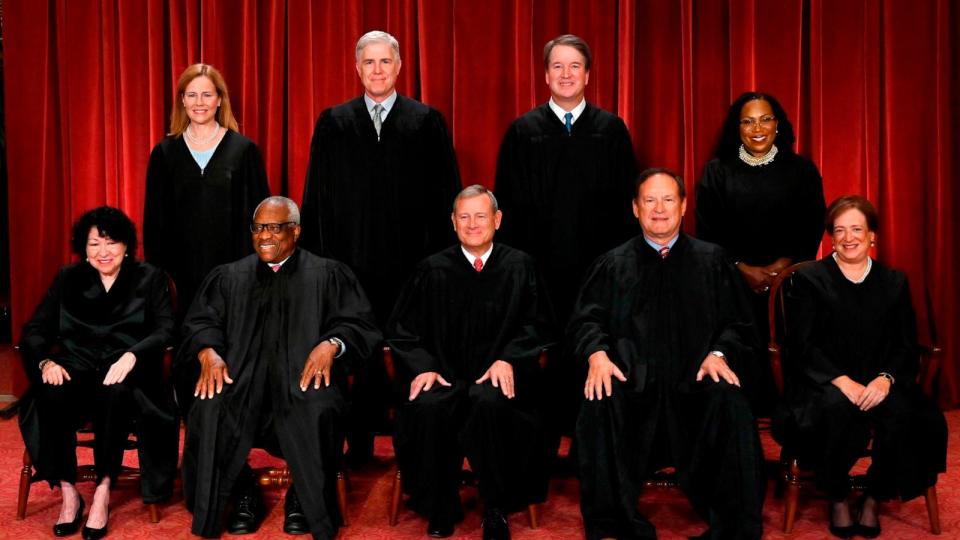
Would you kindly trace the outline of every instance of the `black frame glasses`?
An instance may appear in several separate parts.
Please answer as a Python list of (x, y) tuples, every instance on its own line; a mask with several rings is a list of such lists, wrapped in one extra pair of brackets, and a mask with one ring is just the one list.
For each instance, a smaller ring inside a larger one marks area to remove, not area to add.
[(250, 232), (254, 234), (259, 234), (265, 230), (269, 231), (272, 234), (279, 234), (285, 227), (298, 224), (295, 222), (271, 223), (256, 223), (254, 222), (249, 225)]

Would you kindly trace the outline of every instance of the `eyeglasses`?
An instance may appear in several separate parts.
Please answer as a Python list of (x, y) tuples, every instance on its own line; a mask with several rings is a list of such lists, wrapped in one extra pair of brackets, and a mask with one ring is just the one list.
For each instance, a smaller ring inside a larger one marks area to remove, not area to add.
[(768, 126), (776, 121), (776, 117), (771, 115), (765, 115), (757, 119), (748, 117), (741, 119), (739, 123), (741, 127), (749, 127), (758, 125)]
[(290, 225), (297, 225), (297, 222), (286, 222), (282, 223), (251, 223), (249, 227), (251, 232), (254, 234), (259, 234), (265, 230), (266, 230), (273, 234), (278, 234), (286, 227)]

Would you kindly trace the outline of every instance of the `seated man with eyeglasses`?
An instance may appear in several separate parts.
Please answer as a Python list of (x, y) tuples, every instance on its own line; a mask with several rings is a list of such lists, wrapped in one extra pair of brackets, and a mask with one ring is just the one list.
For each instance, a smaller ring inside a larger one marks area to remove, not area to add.
[(334, 538), (343, 520), (336, 503), (335, 484), (342, 450), (346, 379), (356, 363), (369, 356), (381, 337), (375, 325), (368, 300), (350, 269), (344, 264), (317, 256), (296, 247), (300, 232), (299, 208), (286, 197), (268, 197), (257, 207), (250, 227), (255, 254), (214, 269), (206, 278), (185, 318), (175, 370), (199, 361), (201, 373), (194, 392), (198, 398), (187, 419), (183, 464), (183, 486), (186, 505), (193, 514), (192, 533), (206, 537), (220, 536), (228, 503), (233, 505), (225, 527), (232, 535), (256, 532), (265, 512), (246, 459), (252, 447), (257, 446), (284, 457), (295, 481), (286, 495), (284, 531), (291, 534), (312, 533), (315, 538)]

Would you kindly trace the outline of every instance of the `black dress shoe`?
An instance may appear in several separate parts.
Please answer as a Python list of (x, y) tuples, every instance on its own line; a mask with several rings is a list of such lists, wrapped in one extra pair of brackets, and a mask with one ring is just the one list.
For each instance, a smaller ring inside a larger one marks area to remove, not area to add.
[(879, 503), (874, 501), (874, 509), (876, 524), (872, 526), (866, 525), (862, 523), (863, 515), (862, 507), (867, 496), (863, 496), (859, 501), (860, 513), (858, 522), (855, 526), (856, 529), (855, 534), (861, 537), (871, 539), (876, 538), (880, 535), (881, 531), (879, 516)]
[(427, 536), (434, 538), (446, 538), (452, 535), (454, 531), (454, 523), (446, 519), (440, 518), (438, 519), (430, 519), (428, 523), (427, 532)]
[[(96, 529), (88, 527), (84, 525), (81, 536), (82, 536), (83, 540), (98, 540), (104, 538), (108, 532), (108, 527), (106, 523), (102, 528)], [(108, 521), (109, 519), (109, 509), (108, 507), (107, 516)]]
[(483, 531), (483, 540), (510, 540), (510, 534), (507, 520), (503, 512), (496, 508), (493, 508), (486, 511), (482, 525)]
[(82, 497), (78, 496), (79, 500), (79, 505), (73, 521), (53, 525), (53, 531), (55, 536), (62, 537), (73, 535), (79, 530), (82, 517), (85, 505)]
[(293, 535), (299, 535), (308, 534), (310, 530), (308, 522), (294, 489), (292, 487), (287, 490), (284, 505), (285, 515), (283, 529), (285, 533)]
[(833, 517), (833, 503), (828, 503), (828, 520), (829, 522), (828, 529), (831, 534), (837, 538), (846, 539), (852, 538), (857, 532), (857, 524), (853, 523), (845, 526), (839, 526), (834, 524)]
[(236, 535), (250, 534), (257, 531), (263, 518), (263, 506), (259, 491), (257, 488), (251, 488), (250, 490), (242, 494), (236, 502), (233, 512), (228, 521), (226, 529), (229, 533)]

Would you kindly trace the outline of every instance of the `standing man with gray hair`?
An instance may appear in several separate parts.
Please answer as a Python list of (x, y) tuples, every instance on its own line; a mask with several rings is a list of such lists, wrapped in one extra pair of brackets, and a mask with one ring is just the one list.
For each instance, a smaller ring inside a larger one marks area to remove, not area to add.
[[(452, 141), (440, 112), (415, 100), (399, 95), (395, 86), (402, 65), (398, 40), (384, 31), (371, 31), (361, 37), (356, 46), (356, 70), (364, 89), (364, 95), (320, 113), (311, 142), (310, 162), (303, 197), (303, 246), (316, 253), (347, 263), (355, 272), (369, 296), (378, 324), (384, 324), (396, 299), (400, 287), (420, 259), (448, 245), (452, 239), (447, 219), (449, 204), (461, 187)], [(382, 394), (375, 386), (385, 380), (378, 360), (367, 364), (377, 372), (358, 375), (355, 385), (357, 411), (352, 423), (348, 456), (353, 465), (361, 464), (372, 456), (373, 429), (378, 407), (369, 403), (370, 399)]]

